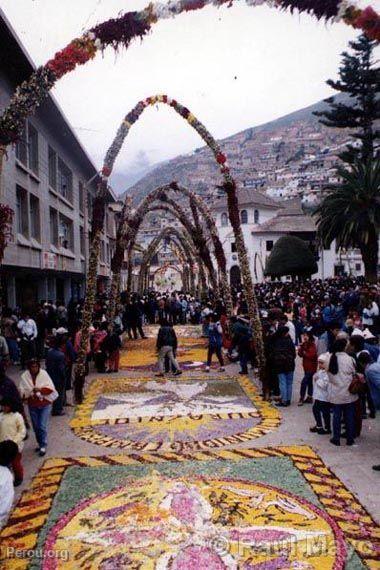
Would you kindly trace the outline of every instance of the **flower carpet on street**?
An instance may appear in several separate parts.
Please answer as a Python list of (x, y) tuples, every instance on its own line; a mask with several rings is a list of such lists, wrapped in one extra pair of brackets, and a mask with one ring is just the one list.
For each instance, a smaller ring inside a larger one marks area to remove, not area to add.
[[(125, 350), (121, 351), (120, 366), (121, 369), (130, 370), (134, 369), (147, 370), (157, 370), (156, 338), (156, 333), (155, 336), (137, 340), (126, 340), (124, 344)], [(186, 336), (178, 336), (178, 342), (177, 359), (182, 368), (187, 370), (204, 368), (207, 356), (207, 346), (206, 339)]]
[[(230, 450), (211, 450), (187, 454), (165, 453), (48, 459), (20, 500), (7, 525), (0, 534), (2, 559), (6, 568), (11, 570), (38, 569), (167, 569), (186, 570), (259, 569), (350, 570), (379, 567), (379, 529), (367, 512), (311, 448), (304, 446)], [(30, 549), (37, 553), (32, 559), (15, 555)]]
[(153, 377), (137, 378), (104, 378), (95, 380), (89, 387), (83, 404), (79, 406), (70, 425), (76, 435), (90, 442), (109, 447), (120, 447), (128, 452), (161, 450), (185, 452), (203, 449), (224, 447), (249, 441), (276, 429), (281, 421), (278, 410), (259, 396), (256, 388), (248, 378), (222, 375), (197, 375), (172, 379), (157, 379)]

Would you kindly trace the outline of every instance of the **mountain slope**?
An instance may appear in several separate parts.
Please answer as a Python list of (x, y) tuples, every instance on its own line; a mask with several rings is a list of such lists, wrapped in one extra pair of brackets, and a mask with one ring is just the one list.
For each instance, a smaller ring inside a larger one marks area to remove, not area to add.
[[(317, 103), (261, 125), (237, 133), (219, 141), (222, 149), (226, 154), (233, 173), (240, 185), (264, 189), (273, 178), (275, 173), (285, 168), (290, 170), (307, 156), (320, 154), (327, 147), (329, 148), (343, 144), (347, 139), (347, 134), (339, 130), (329, 129), (318, 123), (318, 119), (313, 115), (313, 111), (320, 111), (328, 105), (323, 101)], [(210, 150), (206, 147), (202, 147), (189, 154), (180, 156), (152, 167), (150, 172), (127, 190), (128, 194), (133, 196), (135, 202), (139, 201), (151, 191), (157, 187), (173, 180), (206, 196), (221, 182), (219, 170)]]

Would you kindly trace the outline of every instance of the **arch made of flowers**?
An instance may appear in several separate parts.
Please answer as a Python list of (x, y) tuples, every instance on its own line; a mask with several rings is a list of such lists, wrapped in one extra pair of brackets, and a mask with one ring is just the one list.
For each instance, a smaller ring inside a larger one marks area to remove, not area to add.
[[(194, 192), (174, 182), (170, 184), (162, 186), (151, 191), (140, 203), (133, 215), (124, 226), (125, 231), (121, 239), (116, 246), (118, 250), (123, 252), (125, 248), (130, 252), (133, 249), (140, 226), (148, 211), (151, 205), (157, 201), (162, 199), (164, 204), (171, 192), (187, 197), (189, 200), (195, 226), (198, 226), (198, 233), (202, 228), (199, 219), (199, 214), (205, 224), (206, 229), (211, 238), (213, 244), (214, 254), (218, 269), (220, 278), (220, 291), (222, 296), (225, 301), (228, 314), (232, 314), (232, 300), (227, 271), (227, 264), (223, 246), (220, 240), (218, 230), (214, 219), (209, 208), (203, 199)], [(131, 264), (128, 265), (128, 283), (131, 284)]]
[[(137, 38), (141, 39), (151, 31), (153, 25), (160, 20), (173, 18), (182, 13), (198, 10), (210, 5), (219, 7), (225, 5), (232, 7), (234, 0), (171, 0), (166, 3), (158, 2), (150, 3), (141, 11), (125, 12), (116, 18), (112, 18), (93, 27), (71, 42), (44, 65), (36, 69), (34, 73), (17, 88), (7, 107), (0, 118), (0, 146), (4, 147), (18, 139), (22, 132), (25, 119), (34, 113), (38, 107), (46, 98), (49, 92), (59, 79), (76, 69), (77, 66), (85, 64), (108, 47), (112, 47), (116, 52), (123, 47), (127, 49), (132, 41)], [(354, 0), (275, 0), (246, 0), (247, 4), (252, 7), (264, 4), (282, 10), (306, 12), (319, 19), (336, 22), (341, 21), (366, 33), (369, 38), (380, 41), (380, 15), (371, 6), (361, 9)]]
[[(233, 232), (242, 276), (242, 282), (246, 298), (249, 316), (252, 324), (257, 358), (260, 372), (264, 373), (265, 358), (261, 322), (254, 289), (246, 247), (240, 221), (239, 208), (236, 183), (230, 171), (226, 158), (217, 142), (202, 123), (184, 106), (166, 95), (155, 95), (147, 98), (137, 104), (125, 117), (119, 128), (115, 137), (106, 155), (102, 171), (102, 179), (99, 195), (105, 196), (108, 179), (112, 172), (115, 161), (131, 128), (138, 120), (147, 107), (161, 103), (171, 107), (174, 111), (185, 119), (188, 123), (199, 135), (212, 152), (219, 167), (224, 181), (221, 185), (227, 196), (227, 205), (229, 217)], [(135, 231), (132, 224), (131, 232)], [(96, 284), (92, 283), (94, 289)], [(88, 283), (92, 281), (89, 278)]]
[(154, 204), (150, 207), (149, 212), (160, 210), (166, 211), (179, 220), (182, 225), (186, 230), (188, 235), (191, 239), (199, 257), (203, 259), (206, 268), (209, 276), (211, 286), (217, 295), (218, 289), (218, 285), (213, 264), (210, 253), (207, 247), (207, 240), (201, 226), (197, 227), (190, 222), (184, 210), (174, 201), (169, 198), (162, 203)]
[(171, 239), (175, 238), (178, 246), (183, 250), (192, 273), (195, 274), (194, 267), (194, 259), (199, 257), (196, 253), (191, 242), (191, 239), (185, 230), (181, 232), (173, 226), (167, 226), (161, 230), (161, 231), (151, 242), (145, 252), (141, 263), (138, 284), (138, 290), (141, 294), (144, 289), (145, 279), (145, 275), (151, 261), (161, 243), (165, 238), (170, 237)]

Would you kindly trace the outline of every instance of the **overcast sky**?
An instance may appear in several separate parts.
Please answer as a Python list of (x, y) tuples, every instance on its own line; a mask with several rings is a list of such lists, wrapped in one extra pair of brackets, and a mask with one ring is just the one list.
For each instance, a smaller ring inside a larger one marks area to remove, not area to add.
[[(156, 24), (151, 34), (142, 41), (135, 41), (129, 49), (115, 54), (112, 49), (60, 80), (54, 92), (66, 115), (97, 166), (101, 166), (103, 157), (123, 117), (142, 97), (165, 92), (189, 107), (217, 138), (222, 138), (311, 104), (331, 94), (325, 79), (336, 77), (341, 53), (357, 33), (343, 24), (327, 25), (304, 15), (284, 13), (267, 7), (252, 8), (237, 2), (232, 8), (207, 8)], [(0, 0), (1, 6), (36, 64), (43, 64), (56, 52), (86, 29), (125, 10), (142, 9), (148, 0)], [(162, 107), (146, 110), (143, 117), (133, 128), (114, 170), (131, 177), (148, 165), (189, 151), (201, 145), (199, 137), (172, 110)], [(380, 8), (380, 0), (372, 0), (371, 4)]]

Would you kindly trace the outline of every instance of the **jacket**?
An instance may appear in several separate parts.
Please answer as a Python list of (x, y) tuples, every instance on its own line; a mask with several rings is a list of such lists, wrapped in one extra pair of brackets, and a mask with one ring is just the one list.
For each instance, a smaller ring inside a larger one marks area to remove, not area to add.
[(22, 416), (19, 412), (12, 412), (8, 413), (0, 413), (0, 442), (10, 440), (17, 444), (20, 453), (22, 451), (24, 443), (24, 439), (26, 435), (26, 429), (24, 420)]
[[(44, 407), (51, 404), (52, 400), (48, 398), (57, 393), (56, 392), (55, 387), (49, 375), (45, 370), (41, 369), (38, 374), (34, 382), (32, 376), (28, 370), (22, 374), (19, 388), (21, 396), (28, 401), (28, 405), (32, 407)], [(40, 395), (36, 395), (33, 391), (35, 387), (39, 391)]]
[(318, 370), (313, 377), (313, 396), (314, 400), (325, 402), (329, 402), (329, 393), (328, 389), (329, 385), (329, 380), (328, 373), (324, 370)]
[(312, 373), (314, 374), (317, 370), (318, 363), (317, 358), (317, 348), (315, 342), (306, 341), (301, 344), (298, 350), (298, 354), (303, 360), (303, 367), (305, 372)]
[(367, 365), (365, 371), (365, 376), (367, 380), (371, 395), (376, 409), (380, 410), (380, 362), (374, 362)]
[(158, 350), (164, 346), (171, 346), (175, 350), (177, 347), (177, 339), (176, 334), (172, 326), (161, 326), (158, 333), (157, 341), (156, 345)]
[[(337, 352), (338, 366), (338, 373), (334, 375), (328, 372), (329, 382), (328, 388), (329, 402), (333, 404), (346, 404), (354, 402), (358, 399), (358, 396), (350, 393), (349, 391), (349, 387), (356, 371), (355, 360), (345, 352)], [(327, 369), (332, 355), (330, 354), (327, 364)]]
[(55, 348), (51, 348), (47, 354), (45, 365), (46, 365), (46, 370), (55, 385), (60, 385), (65, 383), (66, 375), (66, 369), (65, 356), (63, 352)]
[(280, 337), (275, 340), (273, 348), (273, 363), (276, 374), (285, 373), (294, 371), (295, 367), (295, 359), (296, 355), (295, 348), (290, 336), (286, 336), (284, 337)]

